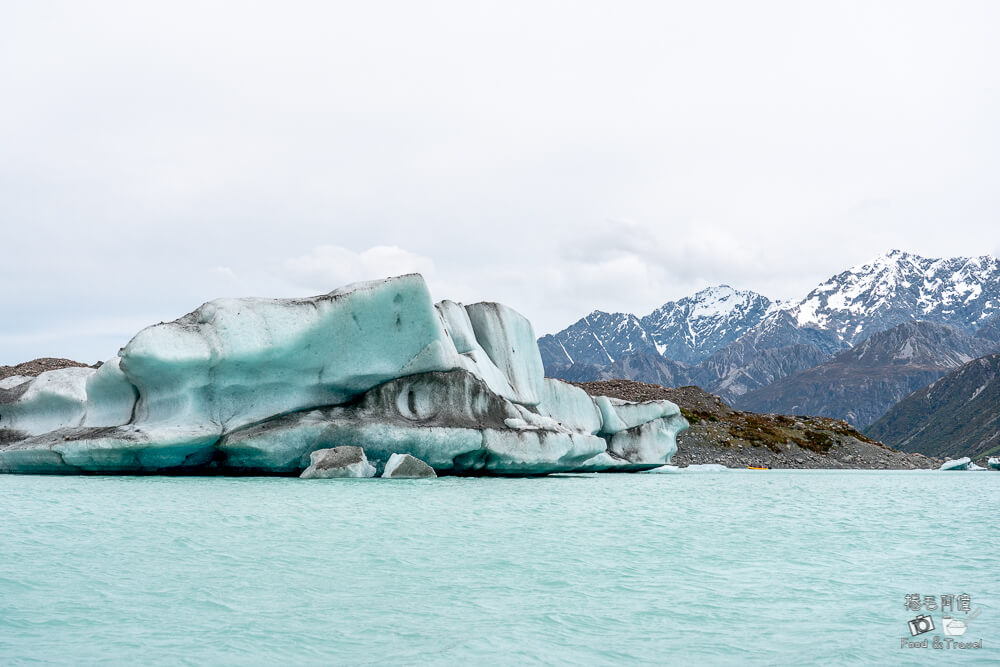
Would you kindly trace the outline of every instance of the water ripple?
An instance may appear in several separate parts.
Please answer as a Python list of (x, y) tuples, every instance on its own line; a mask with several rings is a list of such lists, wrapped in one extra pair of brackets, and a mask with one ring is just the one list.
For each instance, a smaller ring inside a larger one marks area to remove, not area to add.
[(292, 479), (78, 478), (0, 476), (0, 662), (206, 664), (558, 664), (669, 663), (681, 658), (700, 664), (919, 664), (941, 655), (899, 649), (899, 638), (907, 635), (904, 595), (969, 592), (984, 614), (969, 629), (982, 634), (988, 649), (947, 658), (970, 662), (1000, 661), (1000, 586), (996, 579), (1000, 534), (996, 528), (1000, 475), (775, 471), (766, 474), (573, 476), (548, 479), (441, 479), (434, 482), (304, 483)]

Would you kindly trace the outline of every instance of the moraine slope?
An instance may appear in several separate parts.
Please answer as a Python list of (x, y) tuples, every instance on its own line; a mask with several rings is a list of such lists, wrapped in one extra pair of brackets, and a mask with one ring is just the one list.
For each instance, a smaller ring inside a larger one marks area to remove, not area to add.
[(974, 459), (988, 455), (1000, 455), (1000, 354), (991, 354), (967, 363), (926, 387), (915, 392), (889, 410), (883, 417), (866, 429), (867, 434), (904, 451), (918, 452), (933, 456), (956, 458), (967, 456)]

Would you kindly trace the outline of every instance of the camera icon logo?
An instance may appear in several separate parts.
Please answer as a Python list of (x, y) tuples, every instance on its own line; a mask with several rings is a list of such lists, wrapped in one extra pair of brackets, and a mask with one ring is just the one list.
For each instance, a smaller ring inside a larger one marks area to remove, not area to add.
[(909, 630), (912, 636), (916, 636), (928, 632), (933, 631), (935, 628), (932, 617), (928, 615), (918, 615), (917, 617), (909, 621), (908, 622)]

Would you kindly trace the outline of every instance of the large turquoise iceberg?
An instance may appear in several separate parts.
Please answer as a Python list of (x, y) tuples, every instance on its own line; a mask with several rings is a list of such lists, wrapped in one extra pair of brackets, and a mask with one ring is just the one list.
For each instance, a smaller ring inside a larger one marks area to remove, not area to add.
[(443, 474), (529, 475), (582, 470), (644, 470), (667, 464), (676, 449), (676, 434), (687, 426), (676, 405), (665, 400), (637, 404), (604, 397), (593, 398), (577, 387), (545, 377), (535, 335), (529, 320), (508, 307), (493, 303), (433, 302), (423, 278), (417, 274), (351, 285), (321, 296), (303, 299), (218, 299), (183, 317), (143, 329), (112, 359), (98, 369), (72, 368), (0, 380), (0, 472), (39, 473), (298, 474), (309, 466), (312, 451), (341, 446), (359, 446), (380, 470), (392, 454), (412, 454)]

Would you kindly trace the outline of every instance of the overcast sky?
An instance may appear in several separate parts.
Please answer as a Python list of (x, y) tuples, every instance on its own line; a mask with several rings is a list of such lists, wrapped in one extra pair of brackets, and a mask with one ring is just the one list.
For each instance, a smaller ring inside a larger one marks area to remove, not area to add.
[(556, 331), (594, 309), (643, 313), (709, 285), (725, 283), (779, 298), (800, 297), (828, 276), (894, 247), (931, 256), (999, 254), (1000, 234), (1000, 2), (743, 2), (460, 2), (80, 3), (3, 2), (0, 15), (0, 365), (42, 356), (65, 356), (90, 362), (111, 357), (142, 326), (180, 316), (215, 296), (310, 296), (361, 279), (421, 270), (437, 298), (503, 301), (531, 317), (539, 334)]

